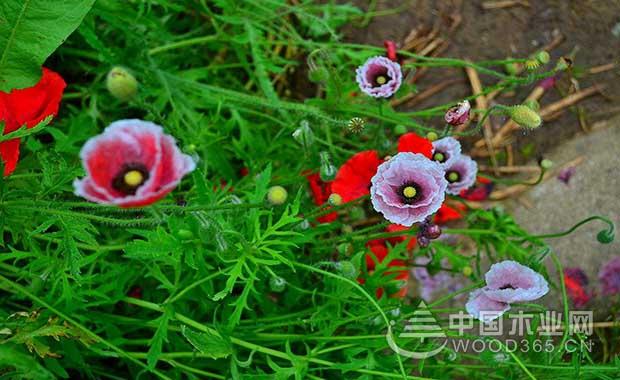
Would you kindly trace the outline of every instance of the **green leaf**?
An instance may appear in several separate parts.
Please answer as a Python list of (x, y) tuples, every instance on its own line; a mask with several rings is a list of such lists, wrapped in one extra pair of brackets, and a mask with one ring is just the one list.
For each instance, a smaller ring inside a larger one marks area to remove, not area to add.
[(201, 353), (206, 355), (214, 359), (224, 358), (232, 354), (232, 348), (230, 342), (219, 334), (216, 330), (210, 330), (207, 332), (202, 333), (194, 331), (184, 325), (181, 328), (181, 332), (191, 345)]
[(0, 91), (7, 92), (15, 88), (31, 87), (38, 81), (41, 75), (41, 67), (45, 61), (66, 39), (79, 25), (96, 0), (1, 0), (0, 5)]
[(154, 369), (161, 354), (164, 341), (167, 341), (168, 325), (169, 321), (173, 314), (171, 309), (166, 309), (164, 313), (161, 317), (157, 319), (158, 327), (153, 337), (149, 343), (150, 347), (147, 353), (147, 364), (150, 369)]

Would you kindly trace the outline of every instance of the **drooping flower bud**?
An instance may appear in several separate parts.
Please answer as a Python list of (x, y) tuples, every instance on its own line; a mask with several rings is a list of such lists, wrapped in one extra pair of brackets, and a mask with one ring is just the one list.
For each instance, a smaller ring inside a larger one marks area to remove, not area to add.
[(417, 241), (418, 245), (422, 248), (425, 248), (429, 246), (430, 244), (430, 239), (424, 236), (419, 236), (417, 237)]
[(440, 237), (441, 236), (442, 230), (440, 226), (435, 224), (432, 224), (427, 226), (424, 232), (424, 236), (425, 236), (430, 239), (436, 239)]
[(439, 137), (437, 133), (433, 131), (426, 133), (426, 138), (430, 141), (432, 142), (437, 140)]
[[(507, 74), (514, 76), (518, 74), (519, 72), (519, 66), (517, 63), (513, 62), (511, 63), (506, 63), (504, 66), (504, 68)], [(509, 59), (513, 59), (510, 57), (506, 58)]]
[(573, 63), (572, 59), (571, 59), (568, 57), (561, 57), (556, 64), (555, 70), (558, 71), (562, 71), (572, 67)]
[(331, 163), (331, 159), (328, 152), (321, 152), (320, 155), (321, 166), (320, 167), (320, 177), (322, 181), (327, 182), (332, 181), (335, 177), (337, 173), (337, 168)]
[(335, 264), (336, 269), (340, 272), (340, 274), (346, 278), (350, 279), (354, 279), (357, 278), (357, 270), (353, 264), (349, 261), (342, 261), (340, 262), (335, 263)]
[(109, 92), (116, 98), (122, 101), (129, 101), (135, 96), (138, 90), (138, 83), (135, 77), (125, 68), (118, 66), (111, 69), (107, 75), (106, 80), (106, 86)]
[(273, 205), (281, 205), (285, 203), (287, 199), (288, 195), (287, 191), (284, 187), (280, 186), (273, 186), (268, 190), (267, 197), (268, 201)]
[(508, 108), (508, 114), (512, 120), (520, 126), (532, 129), (538, 128), (542, 124), (542, 120), (539, 114), (526, 105), (517, 105)]
[(293, 139), (303, 147), (307, 149), (313, 144), (315, 139), (314, 134), (307, 120), (301, 120), (300, 125), (292, 134)]
[(608, 244), (614, 241), (615, 237), (614, 231), (612, 230), (601, 230), (597, 235), (597, 239), (599, 243), (604, 244)]
[(450, 108), (445, 115), (445, 121), (449, 124), (455, 126), (461, 125), (465, 123), (469, 118), (470, 111), (471, 107), (468, 100), (463, 100), (465, 101), (460, 102), (455, 106)]
[(361, 118), (357, 117), (352, 117), (347, 124), (347, 128), (349, 132), (354, 133), (360, 133), (364, 130), (365, 124), (365, 120)]
[(280, 293), (284, 291), (286, 287), (287, 283), (285, 279), (281, 277), (275, 276), (270, 278), (269, 284), (271, 291), (278, 293)]
[(546, 170), (550, 169), (553, 165), (553, 163), (551, 160), (547, 159), (542, 159), (540, 162), (540, 167)]

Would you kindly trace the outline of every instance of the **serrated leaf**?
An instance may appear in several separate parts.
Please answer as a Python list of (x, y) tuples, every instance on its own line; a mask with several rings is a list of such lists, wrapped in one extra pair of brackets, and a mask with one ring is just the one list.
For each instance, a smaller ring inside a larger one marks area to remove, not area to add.
[(219, 334), (216, 330), (209, 330), (209, 332), (196, 332), (184, 325), (181, 328), (182, 334), (193, 347), (201, 353), (206, 355), (214, 359), (224, 358), (232, 354), (232, 348), (230, 342)]
[(170, 319), (172, 315), (171, 309), (166, 309), (163, 315), (157, 319), (158, 323), (158, 327), (153, 337), (149, 343), (150, 347), (147, 353), (147, 364), (150, 369), (152, 369), (156, 366), (158, 359), (161, 354), (164, 341), (167, 341), (168, 325)]
[(1, 0), (0, 5), (0, 91), (8, 92), (13, 89), (33, 86), (39, 79), (41, 75), (41, 66), (45, 61), (66, 39), (79, 25), (96, 0)]

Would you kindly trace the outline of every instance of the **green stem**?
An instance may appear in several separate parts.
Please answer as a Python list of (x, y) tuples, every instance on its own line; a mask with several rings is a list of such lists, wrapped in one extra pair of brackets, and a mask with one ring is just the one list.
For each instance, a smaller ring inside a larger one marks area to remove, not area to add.
[(608, 225), (608, 230), (602, 230), (599, 232), (599, 236), (604, 233), (613, 238), (615, 227), (614, 223), (610, 220), (606, 218), (601, 216), (596, 215), (587, 218), (579, 222), (569, 229), (563, 232), (548, 234), (537, 235), (531, 236), (531, 238), (538, 239), (556, 238), (565, 236), (570, 234), (581, 226), (586, 224), (594, 220), (600, 220)]
[(210, 36), (205, 36), (188, 39), (165, 45), (150, 49), (147, 53), (149, 55), (155, 55), (167, 51), (176, 49), (183, 48), (198, 44), (203, 44), (219, 40), (219, 35), (208, 35)]

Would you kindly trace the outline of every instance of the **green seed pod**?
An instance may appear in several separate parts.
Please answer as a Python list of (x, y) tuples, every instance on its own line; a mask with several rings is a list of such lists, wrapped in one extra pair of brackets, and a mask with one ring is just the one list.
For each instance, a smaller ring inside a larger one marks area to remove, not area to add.
[(532, 129), (538, 128), (542, 124), (542, 120), (539, 114), (527, 106), (523, 105), (517, 105), (509, 108), (508, 113), (511, 119), (520, 126)]
[(287, 191), (284, 187), (280, 186), (272, 186), (268, 191), (267, 198), (269, 202), (273, 205), (281, 205), (285, 203), (287, 199), (288, 195)]
[(126, 68), (118, 66), (111, 69), (107, 75), (106, 80), (106, 86), (109, 92), (116, 98), (122, 101), (129, 101), (137, 94), (138, 88), (138, 83), (136, 79)]
[(329, 77), (329, 71), (327, 68), (320, 66), (314, 68), (309, 70), (309, 72), (308, 77), (311, 82), (316, 83), (324, 83), (328, 81)]
[(341, 196), (340, 195), (336, 193), (332, 193), (329, 197), (328, 199), (328, 203), (333, 206), (338, 206), (342, 205), (343, 201)]
[(547, 64), (550, 60), (550, 56), (548, 52), (546, 51), (541, 51), (537, 53), (536, 53), (535, 57), (537, 61), (541, 64)]
[(354, 264), (349, 261), (340, 261), (342, 262), (337, 262), (335, 265), (337, 270), (338, 270), (341, 275), (349, 279), (353, 279), (357, 278), (357, 270), (354, 265)]
[(408, 131), (406, 126), (402, 125), (398, 124), (400, 125), (396, 125), (393, 130), (395, 135), (402, 135), (406, 133)]
[(271, 277), (269, 283), (270, 288), (272, 292), (280, 293), (284, 291), (287, 283), (285, 279), (281, 277)]
[(439, 137), (437, 133), (432, 131), (426, 134), (426, 138), (432, 142), (432, 141), (436, 141)]
[(354, 133), (360, 133), (364, 130), (365, 126), (365, 120), (361, 118), (357, 117), (352, 117), (347, 124), (347, 128), (349, 132)]

